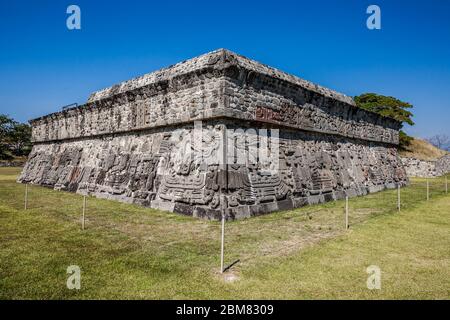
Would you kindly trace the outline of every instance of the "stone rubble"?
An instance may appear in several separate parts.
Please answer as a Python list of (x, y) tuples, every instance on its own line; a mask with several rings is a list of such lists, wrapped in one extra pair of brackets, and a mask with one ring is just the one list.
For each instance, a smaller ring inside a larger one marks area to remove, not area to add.
[(406, 171), (407, 177), (437, 177), (442, 176), (450, 172), (450, 154), (448, 154), (434, 161), (430, 161), (422, 160), (410, 157), (401, 157), (402, 162)]

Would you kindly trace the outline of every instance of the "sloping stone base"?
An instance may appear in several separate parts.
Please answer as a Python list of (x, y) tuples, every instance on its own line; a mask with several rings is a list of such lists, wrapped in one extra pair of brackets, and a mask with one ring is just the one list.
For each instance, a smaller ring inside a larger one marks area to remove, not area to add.
[[(306, 205), (367, 194), (407, 183), (406, 174), (394, 146), (316, 133), (279, 129), (279, 166), (275, 172), (267, 173), (259, 164), (253, 165), (230, 164), (227, 168), (227, 176), (219, 173), (219, 165), (198, 164), (185, 152), (193, 148), (188, 137), (192, 137), (192, 124), (178, 127), (147, 130), (125, 134), (106, 135), (101, 137), (67, 140), (59, 142), (35, 144), (18, 182), (33, 184), (127, 202), (201, 218), (221, 219), (221, 208), (226, 208), (226, 219), (240, 219), (280, 210), (287, 210)], [(218, 121), (205, 122), (202, 149), (212, 154), (217, 153), (221, 145), (212, 143), (213, 137), (221, 136), (222, 124), (226, 123), (228, 129), (245, 128), (255, 128), (255, 124)]]

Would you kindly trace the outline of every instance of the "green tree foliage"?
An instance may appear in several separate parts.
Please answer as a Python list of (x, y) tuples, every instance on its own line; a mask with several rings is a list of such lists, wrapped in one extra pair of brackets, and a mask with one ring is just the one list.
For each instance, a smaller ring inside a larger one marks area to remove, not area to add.
[(406, 123), (410, 125), (414, 125), (412, 118), (413, 115), (408, 109), (414, 108), (410, 103), (404, 102), (393, 97), (386, 96), (380, 95), (373, 93), (366, 93), (355, 97), (354, 100), (358, 107), (370, 111), (375, 112), (381, 115), (392, 118), (401, 122)]
[(13, 158), (13, 156), (23, 156), (27, 155), (31, 150), (31, 127), (27, 124), (20, 123), (12, 119), (6, 115), (0, 115), (0, 159), (4, 160), (8, 160)]
[(12, 158), (8, 151), (8, 145), (9, 135), (12, 129), (13, 122), (10, 118), (5, 115), (0, 115), (0, 159), (8, 159)]
[(400, 130), (399, 133), (399, 144), (400, 148), (404, 149), (411, 144), (411, 142), (413, 139), (414, 138), (408, 135), (402, 130)]
[(24, 156), (29, 154), (31, 150), (31, 127), (27, 124), (20, 123), (16, 123), (11, 133), (10, 138), (10, 150), (14, 155), (19, 156)]
[[(413, 115), (410, 109), (414, 108), (410, 103), (402, 101), (394, 97), (380, 95), (373, 93), (365, 93), (353, 98), (357, 106), (366, 110), (377, 113), (383, 116), (392, 118), (404, 124), (415, 125), (412, 119)], [(404, 148), (409, 145), (413, 138), (409, 136), (403, 131), (401, 129), (399, 138), (400, 140), (400, 148)]]

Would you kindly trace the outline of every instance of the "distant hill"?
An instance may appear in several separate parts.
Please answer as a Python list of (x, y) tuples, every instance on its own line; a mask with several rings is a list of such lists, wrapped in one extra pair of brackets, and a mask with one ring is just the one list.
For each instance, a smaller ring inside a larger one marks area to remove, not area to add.
[(434, 146), (428, 142), (424, 140), (418, 138), (414, 138), (411, 142), (410, 146), (406, 150), (402, 150), (399, 152), (401, 157), (411, 157), (416, 158), (422, 160), (435, 160), (443, 156), (449, 152), (440, 149)]

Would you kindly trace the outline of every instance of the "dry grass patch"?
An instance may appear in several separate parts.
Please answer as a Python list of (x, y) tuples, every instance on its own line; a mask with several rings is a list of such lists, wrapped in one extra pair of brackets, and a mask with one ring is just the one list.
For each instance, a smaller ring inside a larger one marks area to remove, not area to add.
[(443, 156), (449, 152), (437, 148), (428, 142), (422, 139), (414, 138), (411, 142), (410, 146), (408, 146), (406, 150), (400, 151), (400, 155), (404, 157), (411, 157), (416, 158), (422, 160), (430, 161), (435, 160)]
[[(402, 189), (403, 206), (400, 214), (396, 209), (396, 190), (389, 190), (367, 196), (350, 199), (350, 231), (344, 230), (344, 201), (338, 201), (226, 223), (225, 266), (239, 260), (224, 274), (220, 274), (220, 222), (207, 221), (103, 199), (88, 198), (86, 216), (86, 231), (80, 231), (82, 200), (81, 195), (34, 186), (30, 187), (29, 210), (23, 210), (23, 198), (24, 186), (15, 182), (19, 169), (1, 168), (0, 173), (0, 298), (9, 299), (25, 298), (74, 299), (99, 298), (146, 299), (183, 298), (195, 299), (228, 298), (412, 298), (449, 296), (450, 197), (444, 194), (442, 179), (431, 180), (431, 201), (426, 201), (424, 179), (415, 179), (410, 187)], [(366, 277), (365, 266), (379, 262), (383, 270), (385, 289), (381, 292), (369, 292), (365, 286)], [(72, 264), (80, 265), (82, 272), (82, 291), (71, 291), (66, 288), (66, 267)]]

